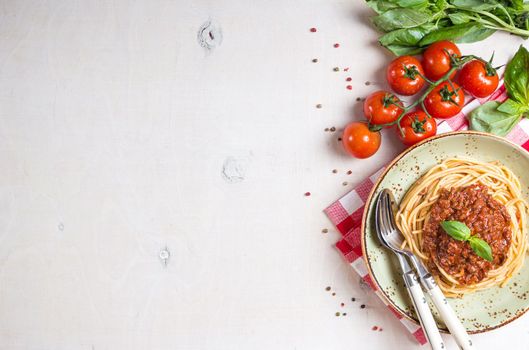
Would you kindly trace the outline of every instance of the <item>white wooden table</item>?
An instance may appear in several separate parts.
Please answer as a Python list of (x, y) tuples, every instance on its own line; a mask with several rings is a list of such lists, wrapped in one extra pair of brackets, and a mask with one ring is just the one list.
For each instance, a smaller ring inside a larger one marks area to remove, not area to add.
[[(392, 57), (376, 44), (377, 34), (367, 21), (370, 11), (361, 0), (281, 1), (147, 1), (57, 1), (5, 0), (0, 3), (0, 295), (0, 349), (376, 349), (419, 348), (394, 317), (366, 290), (333, 247), (338, 237), (321, 210), (402, 150), (394, 135), (386, 135), (381, 151), (369, 160), (357, 161), (343, 154), (337, 141), (338, 133), (324, 132), (325, 127), (342, 128), (347, 122), (361, 118), (359, 102), (354, 101), (379, 87), (363, 85), (365, 81), (383, 82), (384, 66)], [(499, 330), (474, 337), (480, 349), (529, 349), (529, 315)], [(484, 43), (462, 46), (463, 51), (489, 56), (495, 49), (498, 64), (505, 62), (522, 40), (498, 33)], [(350, 67), (349, 72), (334, 72), (332, 67)], [(352, 90), (345, 89), (350, 75)]]

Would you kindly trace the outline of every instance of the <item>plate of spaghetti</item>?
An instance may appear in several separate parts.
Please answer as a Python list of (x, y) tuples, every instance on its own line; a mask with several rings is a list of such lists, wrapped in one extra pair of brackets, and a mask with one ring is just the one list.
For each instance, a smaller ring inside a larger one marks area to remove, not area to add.
[[(383, 188), (389, 188), (394, 193), (397, 207), (396, 223), (406, 239), (402, 247), (410, 250), (427, 266), (468, 331), (472, 333), (484, 332), (504, 325), (524, 314), (529, 308), (529, 263), (525, 263), (528, 247), (529, 153), (504, 139), (493, 135), (467, 131), (439, 135), (406, 150), (393, 161), (380, 176), (367, 201), (362, 224), (362, 248), (372, 281), (397, 312), (417, 322), (412, 306), (399, 275), (398, 265), (392, 254), (381, 246), (373, 229), (374, 199)], [(446, 330), (441, 320), (432, 307), (440, 328)]]

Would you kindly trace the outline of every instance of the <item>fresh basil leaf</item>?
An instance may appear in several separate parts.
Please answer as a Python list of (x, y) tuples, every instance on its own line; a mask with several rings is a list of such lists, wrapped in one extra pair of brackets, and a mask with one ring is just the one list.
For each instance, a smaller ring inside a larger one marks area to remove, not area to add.
[(381, 14), (391, 9), (398, 8), (398, 4), (388, 0), (367, 0), (366, 3), (369, 7), (373, 9), (376, 13)]
[(482, 11), (490, 11), (495, 9), (499, 6), (502, 6), (498, 2), (490, 0), (486, 1), (480, 0), (450, 0), (449, 3), (454, 6), (461, 9), (477, 10)]
[(472, 249), (476, 254), (477, 255), (486, 260), (490, 262), (492, 262), (493, 261), (492, 250), (488, 243), (485, 241), (481, 239), (474, 236), (472, 236), (469, 240), (470, 245)]
[(503, 136), (507, 135), (519, 121), (522, 115), (517, 114), (510, 114), (499, 111), (498, 110), (500, 103), (496, 101), (490, 101), (473, 110), (469, 115), (470, 129), (473, 130), (491, 133), (496, 135)]
[(376, 12), (379, 14), (381, 14), (391, 9), (399, 8), (422, 8), (428, 6), (428, 0), (366, 0), (366, 4)]
[(415, 55), (419, 54), (425, 49), (417, 46), (411, 46), (391, 45), (384, 46), (395, 55), (397, 56), (408, 55)]
[(416, 46), (423, 37), (437, 27), (433, 24), (428, 23), (421, 26), (410, 28), (402, 29), (398, 29), (385, 34), (379, 38), (379, 42), (384, 46), (392, 45), (409, 46)]
[(507, 91), (510, 98), (525, 105), (529, 105), (529, 52), (521, 45), (517, 52), (506, 67), (504, 80)]
[(470, 22), (465, 24), (460, 24), (433, 31), (424, 37), (419, 44), (421, 46), (425, 46), (437, 41), (446, 40), (454, 41), (460, 43), (469, 43), (482, 40), (491, 35), (495, 32), (495, 30), (484, 28), (481, 24), (477, 24), (474, 22)]
[(473, 16), (465, 12), (455, 12), (453, 13), (448, 14), (449, 18), (454, 25), (467, 23), (474, 20)]
[(404, 8), (419, 7), (425, 6), (428, 5), (428, 0), (393, 0), (397, 5)]
[(523, 11), (524, 9), (524, 1), (522, 0), (509, 0), (509, 4), (514, 10), (519, 11)]
[(442, 221), (440, 224), (444, 231), (456, 240), (465, 241), (469, 239), (471, 234), (470, 230), (463, 222), (455, 221)]
[(513, 115), (518, 115), (522, 114), (528, 110), (529, 106), (524, 106), (524, 105), (509, 98), (504, 102), (497, 108), (498, 111)]
[(418, 10), (405, 8), (395, 8), (397, 9), (392, 9), (372, 18), (372, 20), (375, 26), (382, 31), (387, 32), (397, 29), (416, 27), (425, 23), (429, 22), (431, 15), (426, 12)]

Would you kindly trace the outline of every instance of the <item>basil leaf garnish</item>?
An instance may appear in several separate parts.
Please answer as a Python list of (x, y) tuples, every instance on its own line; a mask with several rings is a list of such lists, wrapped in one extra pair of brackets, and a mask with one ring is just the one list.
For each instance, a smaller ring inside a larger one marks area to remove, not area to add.
[(462, 222), (453, 220), (451, 221), (442, 221), (440, 224), (444, 231), (453, 238), (460, 241), (468, 241), (472, 250), (480, 257), (490, 262), (493, 262), (492, 250), (488, 243), (474, 235), (473, 237), (469, 228)]
[(492, 252), (491, 248), (488, 243), (481, 239), (474, 236), (472, 236), (469, 240), (470, 245), (473, 250), (477, 255), (486, 260), (490, 262), (494, 261), (493, 260)]
[(441, 221), (441, 225), (445, 232), (449, 234), (453, 238), (457, 240), (463, 241), (467, 241), (471, 236), (471, 232), (469, 228), (463, 223), (458, 221)]

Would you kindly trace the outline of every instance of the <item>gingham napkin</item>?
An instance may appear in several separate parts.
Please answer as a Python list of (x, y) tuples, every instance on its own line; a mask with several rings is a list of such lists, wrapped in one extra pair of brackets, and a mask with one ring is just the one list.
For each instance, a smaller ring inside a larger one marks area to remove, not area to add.
[[(359, 184), (352, 190), (324, 210), (327, 216), (343, 236), (335, 245), (346, 260), (353, 268), (369, 285), (387, 307), (401, 322), (421, 345), (427, 343), (423, 330), (413, 322), (400, 315), (392, 306), (388, 304), (370, 278), (362, 254), (360, 239), (360, 226), (365, 203), (369, 194), (377, 179), (381, 174), (384, 167)], [(508, 98), (503, 84), (497, 91), (487, 98), (470, 100), (458, 115), (450, 119), (438, 122), (438, 133), (460, 130), (466, 130), (468, 126), (466, 115), (475, 108), (488, 101), (493, 100), (503, 102)], [(506, 138), (529, 151), (529, 120), (524, 118), (510, 133)]]

